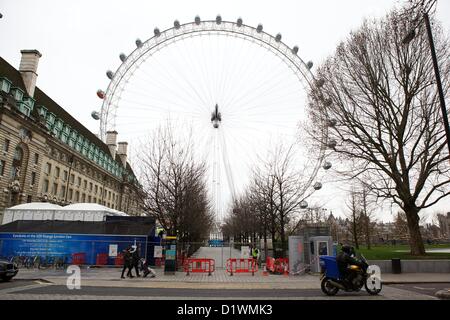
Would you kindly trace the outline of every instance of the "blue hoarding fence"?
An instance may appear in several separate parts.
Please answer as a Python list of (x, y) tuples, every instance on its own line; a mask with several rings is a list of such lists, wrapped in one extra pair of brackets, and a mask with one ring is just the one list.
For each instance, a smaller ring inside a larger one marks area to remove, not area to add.
[(152, 237), (142, 236), (98, 235), (53, 234), (51, 233), (0, 233), (0, 257), (10, 260), (19, 257), (26, 257), (41, 261), (51, 261), (62, 260), (66, 264), (109, 265), (119, 265), (123, 264), (122, 252), (129, 246), (136, 245), (139, 249), (139, 256), (147, 259), (150, 265), (154, 264), (153, 254), (154, 252), (154, 246), (159, 244), (159, 240)]

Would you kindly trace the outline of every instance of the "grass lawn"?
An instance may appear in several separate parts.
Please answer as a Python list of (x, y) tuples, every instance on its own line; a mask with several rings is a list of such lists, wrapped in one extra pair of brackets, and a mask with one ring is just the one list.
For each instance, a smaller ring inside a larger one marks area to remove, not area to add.
[[(369, 260), (389, 260), (393, 258), (408, 259), (450, 259), (450, 253), (428, 253), (424, 256), (419, 257), (410, 255), (410, 249), (408, 245), (398, 245), (394, 246), (390, 245), (374, 246), (369, 251), (363, 244), (360, 249), (356, 251), (362, 254)], [(425, 245), (425, 249), (446, 249), (450, 248), (449, 243), (444, 245)]]

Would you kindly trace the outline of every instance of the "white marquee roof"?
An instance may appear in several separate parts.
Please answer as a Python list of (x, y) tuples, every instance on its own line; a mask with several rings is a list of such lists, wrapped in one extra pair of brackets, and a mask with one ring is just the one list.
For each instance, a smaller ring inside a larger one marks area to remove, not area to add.
[(125, 213), (96, 203), (74, 203), (76, 204), (71, 204), (61, 208), (61, 210), (80, 211), (104, 211), (114, 213), (118, 215), (126, 215)]
[(32, 203), (28, 203), (20, 204), (6, 209), (11, 210), (59, 210), (64, 208), (58, 205), (46, 202), (30, 202)]

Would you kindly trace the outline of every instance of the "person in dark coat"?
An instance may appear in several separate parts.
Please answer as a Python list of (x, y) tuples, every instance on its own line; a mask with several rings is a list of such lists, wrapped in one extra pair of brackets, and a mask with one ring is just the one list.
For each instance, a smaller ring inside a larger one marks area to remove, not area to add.
[(131, 246), (130, 246), (125, 250), (123, 252), (124, 262), (121, 277), (123, 279), (125, 278), (124, 275), (125, 270), (128, 269), (127, 276), (131, 278), (133, 278), (132, 271), (133, 263), (132, 259)]
[(136, 276), (139, 277), (140, 277), (139, 270), (140, 257), (138, 247), (134, 245), (132, 248), (131, 254), (132, 256), (132, 267), (134, 267), (136, 272)]

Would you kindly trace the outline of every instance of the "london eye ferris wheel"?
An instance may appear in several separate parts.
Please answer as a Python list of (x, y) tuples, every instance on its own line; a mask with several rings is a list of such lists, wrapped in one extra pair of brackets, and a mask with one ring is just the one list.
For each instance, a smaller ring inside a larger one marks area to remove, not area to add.
[[(225, 21), (218, 15), (215, 20), (202, 21), (198, 15), (193, 22), (182, 24), (176, 20), (172, 27), (162, 31), (155, 27), (153, 37), (145, 41), (136, 40), (136, 49), (128, 55), (120, 54), (121, 63), (117, 70), (106, 72), (110, 82), (105, 92), (100, 89), (97, 93), (103, 101), (100, 111), (93, 111), (92, 116), (100, 122), (100, 137), (105, 142), (106, 132), (115, 130), (138, 150), (141, 139), (168, 121), (175, 130), (175, 134), (184, 135), (187, 127), (191, 132), (199, 158), (207, 164), (209, 194), (217, 220), (222, 222), (231, 203), (247, 184), (253, 167), (261, 160), (274, 145), (281, 143), (294, 145), (299, 156), (295, 161), (304, 174), (304, 192), (321, 189), (320, 172), (330, 168), (331, 164), (324, 159), (327, 142), (327, 118), (313, 124), (318, 128), (317, 139), (321, 141), (321, 148), (312, 152), (304, 140), (304, 128), (307, 123), (307, 94), (312, 87), (319, 88), (321, 80), (315, 79), (311, 71), (312, 63), (303, 61), (299, 56), (297, 46), (290, 48), (282, 40), (281, 33), (273, 36), (263, 30), (263, 26), (252, 27), (245, 24), (240, 18), (235, 22)], [(136, 155), (131, 152), (130, 158)]]

